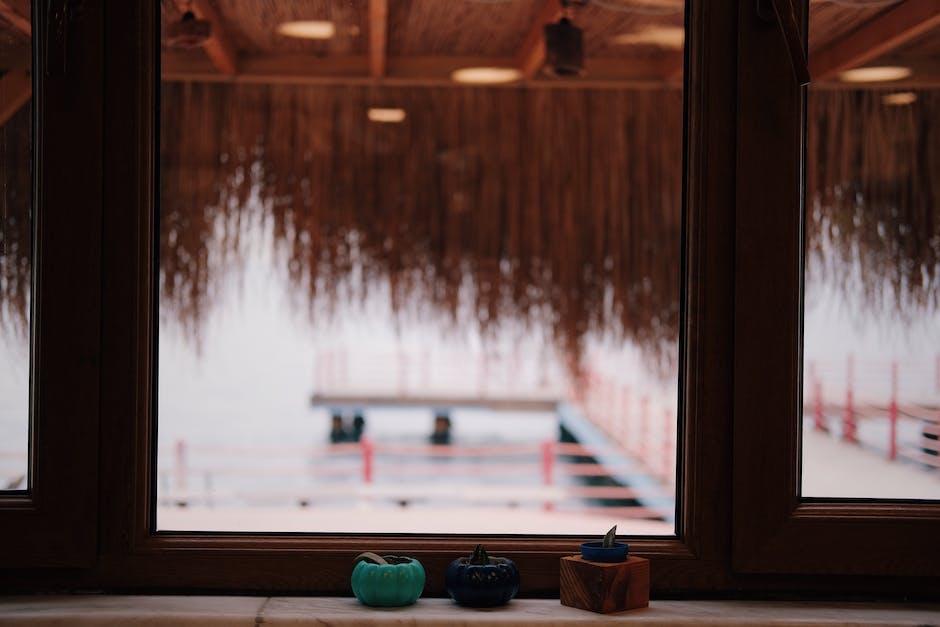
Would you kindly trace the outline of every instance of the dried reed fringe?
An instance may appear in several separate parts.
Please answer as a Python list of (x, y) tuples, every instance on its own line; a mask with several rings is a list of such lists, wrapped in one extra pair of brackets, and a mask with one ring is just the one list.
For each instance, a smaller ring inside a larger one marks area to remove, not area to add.
[(24, 341), (28, 336), (28, 318), (30, 281), (31, 245), (30, 211), (32, 191), (31, 160), (31, 105), (27, 104), (0, 128), (0, 207), (0, 331)]
[(908, 321), (937, 313), (940, 302), (940, 175), (940, 90), (923, 90), (916, 92), (917, 100), (910, 106), (885, 106), (880, 91), (829, 91), (810, 94), (808, 110), (807, 188), (812, 191), (808, 199), (807, 280), (840, 291), (845, 299), (854, 298), (860, 289), (864, 306), (856, 310), (860, 316)]
[[(393, 310), (402, 315), (421, 301), (454, 325), (474, 324), (487, 336), (509, 319), (549, 331), (574, 372), (579, 368), (585, 337), (592, 332), (641, 345), (656, 364), (665, 367), (675, 362), (678, 319), (680, 221), (681, 95), (670, 90), (641, 92), (441, 88), (416, 90), (348, 87), (331, 90), (289, 87), (170, 85), (164, 91), (162, 295), (184, 327), (196, 331), (206, 315), (214, 281), (225, 269), (209, 267), (213, 225), (243, 218), (253, 205), (247, 202), (253, 185), (265, 204), (293, 289), (303, 288), (310, 309), (335, 309), (344, 293), (360, 300), (382, 280), (390, 283)], [(408, 110), (406, 124), (376, 126), (365, 121), (365, 110), (376, 103)], [(364, 270), (363, 283), (354, 286), (350, 279), (354, 266)], [(237, 256), (237, 241), (229, 239), (225, 247)]]
[[(392, 283), (395, 306), (404, 309), (418, 297), (454, 324), (477, 323), (486, 331), (508, 315), (548, 327), (573, 364), (579, 359), (585, 334), (613, 329), (612, 336), (637, 341), (654, 355), (674, 354), (678, 312), (680, 121), (678, 96), (657, 92), (569, 92), (439, 89), (418, 90), (318, 89), (165, 85), (162, 147), (161, 294), (173, 318), (195, 338), (226, 271), (237, 266), (243, 244), (239, 239), (256, 195), (273, 225), (279, 256), (305, 306), (330, 305), (350, 290), (349, 275), (357, 253), (365, 274), (356, 298), (385, 277)], [(923, 89), (912, 107), (883, 107), (878, 92), (813, 92), (808, 109), (807, 181), (810, 217), (807, 223), (807, 282), (849, 290), (854, 267), (865, 298), (858, 315), (887, 315), (905, 320), (937, 311), (940, 294), (940, 221), (936, 218), (940, 189), (940, 93)], [(29, 168), (2, 167), (0, 203), (0, 326), (25, 337), (30, 275)], [(27, 106), (0, 129), (0, 163), (29, 164), (29, 110)], [(363, 125), (364, 107), (378, 103), (408, 108), (408, 123), (398, 126)], [(460, 319), (461, 298), (472, 298), (474, 321)]]

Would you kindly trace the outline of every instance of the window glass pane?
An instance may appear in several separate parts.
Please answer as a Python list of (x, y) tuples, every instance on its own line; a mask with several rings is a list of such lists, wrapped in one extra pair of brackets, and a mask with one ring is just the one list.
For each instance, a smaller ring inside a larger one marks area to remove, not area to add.
[[(874, 3), (869, 7), (846, 3), (811, 4), (811, 63), (815, 73), (807, 110), (806, 283), (802, 493), (811, 497), (940, 498), (940, 461), (937, 436), (940, 431), (940, 186), (940, 80), (924, 62), (937, 56), (940, 30), (925, 31), (912, 3)], [(893, 41), (883, 54), (872, 56), (860, 41)]]
[[(158, 528), (165, 529), (350, 532), (568, 533), (602, 534), (616, 521), (622, 533), (668, 535), (674, 532), (681, 221), (683, 3), (675, 0), (612, 0), (572, 10), (571, 20), (583, 31), (584, 77), (573, 58), (555, 57), (556, 78), (545, 72), (544, 24), (562, 16), (530, 2), (479, 0), (388, 2), (359, 2), (295, 2), (262, 19), (253, 3), (217, 3), (213, 12), (187, 16), (165, 2), (161, 135)], [(280, 27), (299, 19), (320, 21), (303, 27), (308, 38), (290, 36)]]
[(31, 61), (29, 3), (10, 2), (0, 15), (0, 490), (26, 490), (28, 485), (29, 413), (29, 371), (30, 287), (32, 263), (32, 133), (30, 65)]

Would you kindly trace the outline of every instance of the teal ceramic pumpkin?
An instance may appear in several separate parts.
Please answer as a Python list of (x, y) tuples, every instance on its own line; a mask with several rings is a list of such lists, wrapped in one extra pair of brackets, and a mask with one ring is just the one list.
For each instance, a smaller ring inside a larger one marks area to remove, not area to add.
[(426, 579), (425, 570), (419, 561), (413, 558), (388, 555), (384, 557), (385, 564), (368, 561), (359, 561), (354, 567), (351, 578), (352, 591), (358, 600), (368, 606), (386, 607), (405, 606), (415, 603), (422, 593)]

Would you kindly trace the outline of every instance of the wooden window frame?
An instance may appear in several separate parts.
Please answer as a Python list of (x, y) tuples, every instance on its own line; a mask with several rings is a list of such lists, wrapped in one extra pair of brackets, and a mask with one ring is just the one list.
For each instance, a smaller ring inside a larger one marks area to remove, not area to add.
[[(90, 14), (79, 23), (70, 23), (66, 43), (42, 41), (33, 45), (32, 66), (33, 155), (31, 167), (33, 174), (33, 276), (31, 294), (28, 490), (0, 493), (0, 551), (2, 567), (88, 567), (95, 561), (97, 533), (98, 396), (99, 392), (101, 220), (102, 199), (101, 40), (100, 15)], [(33, 33), (45, 32), (46, 14), (34, 7)]]
[[(751, 114), (740, 117), (738, 127), (734, 358), (734, 528), (733, 567), (737, 572), (766, 573), (829, 573), (858, 576), (886, 575), (932, 577), (940, 576), (940, 502), (843, 499), (800, 499), (802, 412), (802, 353), (804, 202), (804, 123), (806, 90), (799, 87), (787, 56), (779, 52), (782, 38), (773, 36), (774, 25), (765, 25), (751, 12), (743, 10), (740, 19), (751, 24), (739, 32), (740, 58), (761, 59), (760, 63), (740, 66), (738, 108)], [(807, 6), (803, 3), (801, 16), (805, 35)]]
[[(651, 559), (654, 596), (800, 593), (825, 594), (929, 595), (936, 592), (937, 577), (914, 576), (924, 561), (909, 553), (893, 554), (911, 516), (936, 530), (933, 505), (800, 503), (797, 490), (801, 268), (800, 231), (802, 92), (792, 81), (783, 41), (774, 29), (755, 20), (753, 0), (688, 0), (681, 356), (681, 417), (678, 458), (677, 537), (631, 539), (632, 550)], [(414, 554), (428, 567), (428, 595), (443, 595), (443, 572), (450, 560), (476, 541), (477, 537), (325, 534), (154, 533), (154, 346), (155, 342), (154, 233), (159, 7), (155, 1), (109, 3), (86, 1), (101, 17), (104, 48), (100, 110), (104, 121), (103, 172), (116, 173), (102, 189), (100, 308), (88, 312), (100, 322), (100, 418), (85, 416), (81, 425), (100, 433), (96, 468), (79, 479), (96, 478), (94, 563), (78, 568), (42, 568), (39, 560), (0, 566), (0, 585), (9, 590), (68, 589), (171, 591), (347, 593), (352, 556), (364, 549)], [(558, 595), (558, 558), (574, 551), (578, 538), (499, 536), (486, 539), (490, 550), (513, 557), (521, 566), (524, 596), (554, 597)], [(68, 443), (66, 431), (40, 434), (62, 447)], [(847, 542), (829, 544), (831, 533), (848, 531)], [(0, 530), (7, 531), (10, 511), (0, 509)], [(914, 545), (928, 553), (935, 550), (919, 536)], [(770, 269), (770, 280), (758, 273), (758, 263)], [(43, 381), (49, 362), (42, 360), (38, 381)], [(876, 533), (867, 543), (859, 541), (867, 529)], [(65, 375), (55, 368), (49, 378), (56, 382)], [(870, 562), (861, 570), (853, 552)]]

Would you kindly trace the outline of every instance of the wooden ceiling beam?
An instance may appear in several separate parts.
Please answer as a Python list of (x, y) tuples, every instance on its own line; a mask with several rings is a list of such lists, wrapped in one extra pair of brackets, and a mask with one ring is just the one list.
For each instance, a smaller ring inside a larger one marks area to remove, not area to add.
[(221, 17), (213, 5), (207, 0), (176, 0), (176, 3), (182, 13), (191, 10), (200, 19), (207, 20), (211, 25), (211, 31), (209, 39), (203, 45), (203, 49), (217, 71), (223, 75), (232, 76), (238, 72), (237, 51), (223, 27)]
[(684, 75), (684, 51), (679, 51), (671, 52), (666, 55), (662, 63), (664, 81), (668, 83), (682, 83)]
[[(270, 84), (374, 84), (377, 80), (370, 75), (370, 56), (320, 57), (302, 54), (243, 57), (240, 61), (239, 72), (233, 76), (219, 74), (207, 59), (195, 58), (189, 53), (165, 52), (162, 65), (164, 80), (178, 82), (210, 82), (231, 81), (241, 83)], [(587, 75), (581, 78), (561, 79), (537, 79), (523, 84), (550, 87), (581, 88), (592, 87), (612, 87), (649, 88), (681, 86), (681, 82), (664, 82), (664, 61), (651, 59), (590, 59), (585, 60)], [(473, 66), (512, 66), (512, 59), (495, 57), (388, 57), (383, 84), (406, 86), (455, 85), (449, 76), (456, 68)]]
[(532, 79), (545, 63), (546, 51), (544, 39), (544, 25), (555, 22), (562, 17), (563, 13), (560, 0), (544, 0), (535, 23), (523, 39), (523, 44), (516, 56), (516, 66), (521, 72), (525, 79)]
[(31, 37), (30, 6), (28, 1), (18, 0), (0, 0), (0, 17), (26, 36)]
[(936, 0), (908, 0), (886, 10), (849, 33), (813, 52), (809, 61), (811, 75), (814, 81), (825, 81), (845, 70), (861, 66), (895, 50), (906, 43), (940, 25), (940, 2)]
[(0, 127), (4, 124), (23, 106), (30, 100), (32, 83), (30, 74), (22, 70), (12, 70), (0, 77)]
[(370, 77), (378, 79), (384, 77), (386, 73), (387, 55), (388, 4), (387, 0), (369, 0), (369, 26), (370, 30), (369, 45), (369, 59)]

